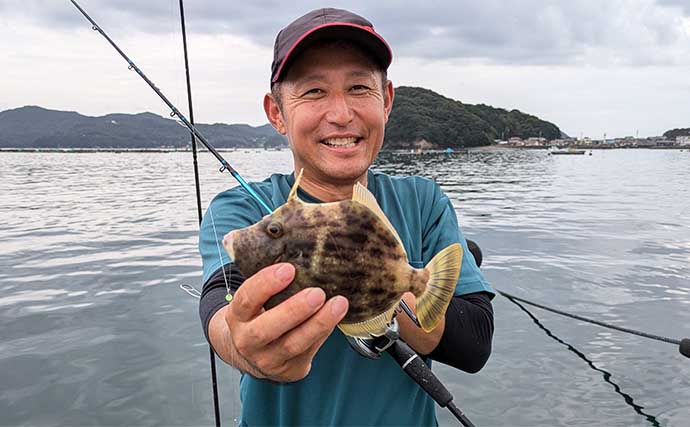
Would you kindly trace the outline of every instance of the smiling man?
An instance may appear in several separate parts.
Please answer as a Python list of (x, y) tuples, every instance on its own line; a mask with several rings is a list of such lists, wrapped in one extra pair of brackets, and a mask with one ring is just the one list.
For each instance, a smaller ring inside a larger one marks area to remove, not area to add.
[[(468, 372), (478, 372), (490, 356), (493, 330), (492, 292), (469, 252), (450, 201), (434, 182), (418, 177), (392, 177), (369, 170), (383, 143), (385, 127), (394, 101), (394, 89), (385, 72), (392, 61), (392, 51), (368, 20), (345, 10), (318, 9), (298, 18), (281, 31), (276, 38), (271, 79), (271, 92), (264, 97), (264, 106), (268, 119), (278, 132), (287, 136), (293, 154), (295, 170), (304, 170), (298, 195), (304, 202), (318, 203), (351, 199), (353, 185), (358, 182), (368, 187), (399, 234), (412, 266), (423, 267), (442, 249), (453, 243), (461, 243), (465, 253), (455, 293), (444, 319), (429, 334), (416, 327), (406, 316), (398, 316), (403, 339), (419, 353)], [(268, 311), (263, 308), (264, 303), (294, 280), (294, 266), (283, 262), (266, 268), (245, 280), (226, 256), (219, 255), (219, 243), (227, 232), (257, 223), (266, 213), (240, 186), (219, 194), (212, 202), (203, 221), (200, 236), (200, 249), (204, 266), (204, 287), (199, 309), (205, 333), (218, 356), (241, 371), (242, 425), (436, 425), (434, 403), (386, 354), (379, 360), (367, 360), (351, 349), (343, 334), (335, 328), (347, 312), (348, 302), (342, 295), (327, 299), (319, 287), (308, 288)], [(295, 179), (293, 175), (275, 174), (253, 187), (274, 209), (284, 204)], [(414, 308), (414, 296), (406, 295), (405, 300)], [(234, 297), (226, 303), (227, 285)]]

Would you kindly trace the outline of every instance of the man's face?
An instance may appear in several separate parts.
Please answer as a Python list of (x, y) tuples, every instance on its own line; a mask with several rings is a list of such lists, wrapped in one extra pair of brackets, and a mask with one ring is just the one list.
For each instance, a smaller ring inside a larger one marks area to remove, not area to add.
[(298, 57), (290, 69), (280, 88), (282, 108), (269, 96), (265, 102), (265, 107), (271, 121), (277, 129), (288, 137), (294, 155), (296, 172), (304, 167), (304, 174), (308, 179), (326, 183), (339, 184), (351, 183), (363, 177), (383, 144), (385, 125), (392, 106), (393, 92), (392, 84), (388, 82), (382, 88), (381, 73), (367, 57), (356, 49), (324, 45), (310, 48)]

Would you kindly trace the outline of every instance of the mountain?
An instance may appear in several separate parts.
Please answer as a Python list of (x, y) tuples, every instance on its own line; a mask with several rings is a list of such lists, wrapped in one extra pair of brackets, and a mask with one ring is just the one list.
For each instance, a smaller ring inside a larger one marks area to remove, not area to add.
[[(29, 147), (44, 148), (70, 147), (77, 148), (135, 148), (186, 147), (191, 141), (190, 132), (184, 127), (174, 120), (151, 113), (129, 114), (110, 114), (99, 117), (90, 117), (74, 112), (51, 110), (35, 106), (28, 106), (0, 112), (0, 147), (25, 148)], [(246, 147), (283, 146), (287, 145), (285, 138), (279, 134), (268, 124), (257, 127), (241, 124), (196, 124), (199, 131), (216, 147)]]
[(495, 138), (506, 139), (514, 136), (525, 139), (531, 137), (543, 137), (547, 139), (556, 139), (561, 137), (562, 133), (556, 125), (516, 110), (510, 111), (481, 104), (477, 105), (466, 104), (443, 96), (430, 90), (422, 88), (401, 86), (396, 88), (393, 109), (387, 125), (384, 144), (384, 148), (410, 148), (422, 140), (438, 148), (454, 148), (490, 145)]
[[(561, 138), (562, 133), (556, 125), (516, 110), (510, 111), (481, 104), (477, 105), (466, 104), (443, 96), (428, 89), (402, 86), (397, 88), (393, 108), (386, 129), (384, 149), (411, 148), (423, 141), (426, 146), (440, 148), (456, 148), (489, 145), (496, 139), (542, 137), (549, 139)], [(128, 114), (110, 114), (99, 117), (88, 117), (75, 112), (51, 110), (35, 106), (28, 106), (0, 112), (0, 147), (25, 148), (131, 148), (187, 147), (191, 140), (189, 131), (176, 121), (152, 113)], [(287, 141), (268, 124), (257, 127), (241, 124), (217, 124), (196, 124), (199, 130), (214, 147), (268, 147), (287, 146)]]

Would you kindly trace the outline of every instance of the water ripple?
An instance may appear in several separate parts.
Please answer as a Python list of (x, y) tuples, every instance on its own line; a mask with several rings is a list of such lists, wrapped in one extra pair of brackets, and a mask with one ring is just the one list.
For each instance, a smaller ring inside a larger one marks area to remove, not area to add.
[[(179, 283), (200, 284), (193, 169), (189, 153), (86, 154), (0, 153), (0, 235), (0, 331), (0, 411), (3, 425), (211, 425), (213, 420), (208, 371), (208, 348), (201, 333), (195, 301), (179, 290)], [(623, 326), (677, 338), (690, 336), (690, 222), (690, 156), (676, 151), (636, 150), (595, 151), (592, 156), (551, 156), (540, 150), (470, 151), (464, 154), (383, 152), (374, 169), (398, 175), (420, 175), (436, 180), (452, 200), (465, 235), (477, 241), (485, 252), (483, 269), (490, 282), (502, 289), (558, 308)], [(531, 319), (504, 299), (497, 296), (494, 352), (486, 368), (479, 375), (468, 375), (438, 364), (434, 367), (449, 386), (459, 404), (478, 425), (583, 425), (640, 426), (649, 424), (601, 374), (535, 326)], [(601, 370), (609, 373), (620, 390), (662, 425), (683, 425), (690, 416), (690, 366), (675, 348), (535, 311), (543, 325)], [(290, 152), (240, 150), (223, 154), (249, 180), (265, 179), (267, 172), (291, 172)], [(218, 174), (216, 162), (207, 152), (199, 157), (204, 208), (217, 192), (237, 185), (228, 174)], [(236, 400), (236, 374), (220, 365), (221, 399)], [(441, 425), (455, 424), (445, 411), (438, 410)], [(238, 415), (236, 407), (223, 421)]]

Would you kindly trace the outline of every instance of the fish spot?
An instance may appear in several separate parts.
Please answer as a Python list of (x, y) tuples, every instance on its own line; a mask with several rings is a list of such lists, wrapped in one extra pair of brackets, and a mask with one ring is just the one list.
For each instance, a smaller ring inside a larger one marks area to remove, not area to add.
[(369, 250), (370, 255), (375, 258), (380, 258), (382, 257), (384, 252), (379, 248), (377, 247), (371, 247)]
[(366, 234), (362, 233), (352, 233), (349, 237), (355, 244), (360, 245), (366, 243), (369, 238), (370, 237)]
[(397, 241), (393, 239), (385, 238), (388, 236), (381, 236), (379, 233), (380, 240), (383, 245), (387, 248), (392, 249), (397, 247), (398, 245)]
[(360, 270), (351, 270), (349, 273), (349, 279), (361, 282), (365, 282), (369, 276), (369, 275), (366, 271)]
[(332, 252), (336, 252), (339, 250), (339, 246), (333, 241), (330, 239), (325, 241), (323, 247), (325, 251)]
[(374, 233), (376, 229), (374, 225), (370, 222), (366, 221), (363, 221), (359, 223), (360, 231), (366, 233)]
[(378, 296), (389, 293), (387, 290), (380, 287), (377, 287), (370, 289), (370, 291), (373, 295)]

